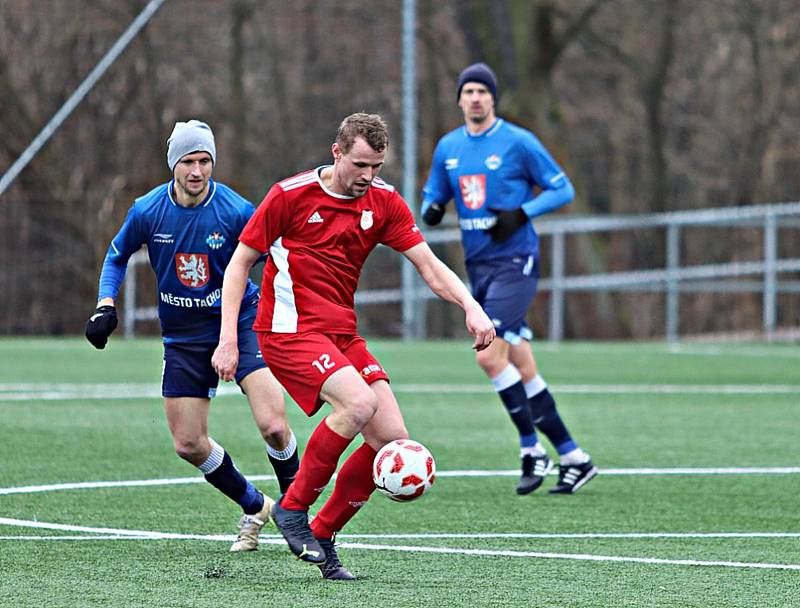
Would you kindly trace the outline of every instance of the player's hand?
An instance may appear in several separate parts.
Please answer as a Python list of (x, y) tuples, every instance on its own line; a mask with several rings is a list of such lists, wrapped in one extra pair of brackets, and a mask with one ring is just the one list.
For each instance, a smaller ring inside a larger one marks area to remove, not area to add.
[(234, 380), (236, 371), (238, 366), (239, 352), (237, 343), (229, 342), (220, 342), (212, 356), (211, 363), (213, 368), (224, 382)]
[(474, 342), (472, 348), (478, 352), (483, 350), (489, 346), (496, 336), (495, 326), (486, 314), (480, 305), (475, 302), (474, 305), (466, 309), (466, 325), (469, 332), (474, 338)]
[(494, 225), (486, 231), (491, 237), (494, 242), (499, 243), (506, 241), (509, 238), (522, 226), (530, 222), (529, 218), (521, 208), (510, 210), (502, 210), (491, 208), (487, 209), (496, 215), (496, 221)]
[(422, 212), (422, 218), (425, 223), (430, 226), (438, 225), (442, 220), (445, 213), (445, 208), (441, 205), (436, 203), (432, 203)]
[(118, 320), (115, 306), (107, 305), (103, 305), (98, 307), (88, 320), (85, 329), (85, 334), (88, 341), (97, 349), (104, 349), (111, 334), (116, 328), (118, 324)]

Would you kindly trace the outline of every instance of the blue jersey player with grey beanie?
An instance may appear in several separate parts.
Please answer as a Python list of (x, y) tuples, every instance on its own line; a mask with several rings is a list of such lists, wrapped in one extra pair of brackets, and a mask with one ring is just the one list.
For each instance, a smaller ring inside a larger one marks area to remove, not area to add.
[(570, 494), (575, 492), (599, 472), (592, 461), (567, 430), (545, 381), (539, 373), (530, 345), (533, 335), (527, 324), (527, 312), (535, 296), (539, 274), (539, 240), (531, 220), (569, 203), (575, 196), (570, 180), (534, 134), (497, 116), (498, 87), (495, 74), (486, 63), (475, 63), (462, 71), (457, 82), (457, 102), (464, 115), (464, 125), (444, 135), (436, 145), (428, 179), (423, 189), (422, 217), (427, 225), (440, 224), (450, 200), (455, 201), (468, 275), (474, 296), (496, 325), (497, 338), (490, 347), (476, 354), (478, 364), (491, 380), (519, 433), (522, 474), (516, 489), (518, 494), (528, 494), (539, 487), (554, 465), (538, 438), (537, 429), (547, 436), (559, 455), (559, 479), (549, 493)]
[[(180, 457), (197, 467), (211, 484), (241, 506), (243, 513), (232, 551), (250, 551), (258, 549), (260, 529), (266, 524), (273, 500), (254, 487), (236, 468), (228, 452), (208, 435), (208, 414), (219, 380), (210, 362), (220, 334), (221, 292), (224, 271), (238, 243), (239, 234), (255, 210), (250, 203), (228, 187), (210, 178), (217, 158), (214, 134), (205, 122), (192, 120), (176, 123), (167, 143), (167, 163), (173, 178), (135, 200), (123, 224), (107, 250), (100, 277), (97, 307), (86, 324), (86, 338), (98, 349), (104, 349), (117, 324), (116, 301), (131, 256), (144, 245), (157, 279), (158, 314), (164, 346), (162, 389), (166, 415), (175, 450)], [(288, 488), (299, 466), (296, 439), (287, 421), (282, 390), (263, 361), (252, 326), (258, 303), (258, 287), (250, 283), (245, 291), (238, 323), (239, 360), (235, 378), (248, 400), (282, 492)]]

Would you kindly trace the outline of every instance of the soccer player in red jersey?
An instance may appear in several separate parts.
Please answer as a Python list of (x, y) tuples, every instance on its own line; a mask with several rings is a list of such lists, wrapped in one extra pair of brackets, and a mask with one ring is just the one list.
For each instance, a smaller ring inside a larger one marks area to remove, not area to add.
[[(340, 564), (332, 539), (366, 502), (375, 488), (370, 468), (377, 450), (390, 441), (409, 437), (386, 373), (357, 332), (354, 297), (361, 269), (369, 253), (380, 243), (393, 248), (409, 259), (436, 295), (463, 308), (467, 330), (474, 338), (473, 348), (479, 351), (489, 346), (495, 336), (494, 325), (457, 276), (433, 254), (423, 238), (404, 199), (393, 188), (378, 177), (388, 148), (388, 129), (379, 115), (358, 113), (343, 119), (332, 147), (333, 163), (283, 180), (272, 187), (239, 237), (240, 242), (225, 272), (222, 299), (222, 328), (212, 364), (223, 380), (231, 380), (238, 361), (236, 325), (239, 304), (251, 265), (265, 252), (269, 253), (263, 276), (261, 301), (254, 326), (263, 355), (278, 380), (309, 417), (327, 402), (332, 409), (310, 436), (295, 480), (271, 513), (294, 555), (319, 566), (326, 579), (349, 580), (356, 578)], [(329, 482), (345, 449), (360, 432), (365, 442), (342, 463), (332, 494), (309, 525), (307, 512)]]

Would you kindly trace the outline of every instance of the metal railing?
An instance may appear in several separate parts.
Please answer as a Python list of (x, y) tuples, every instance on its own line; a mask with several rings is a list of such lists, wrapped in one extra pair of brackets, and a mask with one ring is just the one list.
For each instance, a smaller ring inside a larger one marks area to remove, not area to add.
[[(779, 228), (784, 227), (800, 228), (800, 202), (787, 203), (664, 213), (638, 216), (602, 216), (553, 218), (535, 222), (539, 235), (550, 239), (550, 275), (539, 280), (539, 291), (550, 293), (548, 338), (557, 341), (564, 338), (565, 296), (570, 292), (605, 291), (640, 291), (665, 293), (665, 338), (671, 342), (679, 339), (680, 293), (729, 293), (762, 292), (762, 326), (766, 335), (776, 330), (777, 310), (777, 294), (782, 293), (800, 293), (800, 280), (780, 280), (779, 274), (800, 271), (800, 258), (779, 258)], [(567, 237), (585, 233), (608, 232), (640, 229), (665, 229), (665, 267), (659, 268), (579, 275), (567, 275)], [(681, 266), (680, 256), (682, 233), (685, 228), (698, 226), (721, 227), (740, 226), (753, 227), (763, 230), (763, 250), (760, 260)], [(356, 306), (389, 303), (400, 303), (418, 310), (420, 301), (437, 297), (425, 286), (415, 287), (411, 284), (389, 289), (361, 290), (356, 294)], [(157, 319), (157, 307), (136, 308), (135, 268), (148, 258), (141, 250), (131, 260), (126, 278), (125, 309), (125, 336), (133, 337), (135, 321)], [(458, 242), (461, 233), (456, 227), (425, 231), (425, 238), (431, 244)], [(736, 277), (756, 277), (750, 280), (730, 280)], [(402, 318), (414, 317), (412, 312)]]
[[(576, 218), (550, 221), (538, 232), (551, 235), (552, 277), (542, 282), (542, 289), (552, 292), (550, 303), (549, 336), (551, 340), (563, 339), (564, 297), (566, 292), (591, 290), (666, 291), (665, 338), (670, 341), (678, 340), (679, 292), (748, 292), (761, 291), (763, 303), (762, 326), (766, 334), (776, 329), (777, 292), (800, 293), (800, 282), (778, 281), (778, 272), (800, 271), (800, 258), (778, 259), (778, 228), (783, 218), (795, 221), (784, 221), (785, 225), (797, 226), (800, 215), (800, 203), (779, 204), (666, 213), (638, 217), (624, 216), (605, 218)], [(565, 235), (572, 233), (642, 228), (666, 228), (666, 268), (608, 273), (580, 276), (565, 276)], [(764, 232), (762, 260), (686, 266), (680, 266), (681, 235), (684, 228), (691, 226), (724, 226), (761, 226)], [(723, 279), (749, 275), (762, 275), (758, 282), (730, 282)]]

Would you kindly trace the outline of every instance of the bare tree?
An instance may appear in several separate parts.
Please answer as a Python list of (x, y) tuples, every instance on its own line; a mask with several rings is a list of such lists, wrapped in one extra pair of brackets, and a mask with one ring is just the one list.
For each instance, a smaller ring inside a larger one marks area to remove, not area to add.
[[(500, 114), (535, 131), (569, 174), (579, 193), (570, 213), (628, 213), (794, 199), (800, 190), (800, 76), (795, 62), (800, 50), (800, 11), (788, 0), (717, 0), (713, 2), (614, 0), (422, 0), (418, 1), (419, 183), (425, 178), (435, 140), (463, 120), (454, 99), (456, 74), (468, 63), (482, 59), (494, 67), (500, 79)], [(384, 175), (397, 184), (401, 176), (401, 3), (394, 0), (317, 2), (169, 0), (0, 199), (0, 278), (6, 289), (0, 305), (0, 333), (78, 333), (96, 291), (97, 274), (106, 245), (136, 197), (170, 177), (164, 161), (164, 142), (174, 121), (199, 118), (211, 123), (217, 136), (218, 160), (214, 178), (230, 183), (257, 203), (274, 181), (328, 161), (335, 129), (341, 117), (358, 109), (383, 113), (392, 128), (393, 144)], [(43, 4), (35, 0), (4, 0), (0, 8), (0, 167), (9, 167), (148, 1), (68, 0)], [(571, 295), (568, 299), (568, 336), (650, 336), (664, 325), (652, 312), (657, 299), (643, 296)], [(649, 233), (635, 240), (611, 234), (569, 241), (571, 273), (611, 270), (659, 263), (662, 250)], [(682, 254), (686, 260), (723, 259), (732, 254), (726, 240), (710, 234), (685, 241)], [(400, 275), (389, 255), (364, 270), (364, 287), (397, 285)], [(365, 324), (376, 331), (397, 331), (398, 310), (366, 311)], [(718, 321), (711, 298), (697, 298), (691, 326), (710, 329)], [(761, 246), (759, 236), (737, 234), (738, 255), (749, 256)], [(752, 299), (736, 296), (730, 303), (738, 318), (752, 317)], [(443, 334), (455, 331), (446, 311), (435, 311), (441, 317), (431, 325)], [(460, 246), (440, 250), (454, 268), (462, 265)], [(785, 238), (784, 254), (800, 246)], [(540, 327), (545, 315), (539, 310), (531, 313)], [(62, 294), (56, 307), (51, 294)]]

